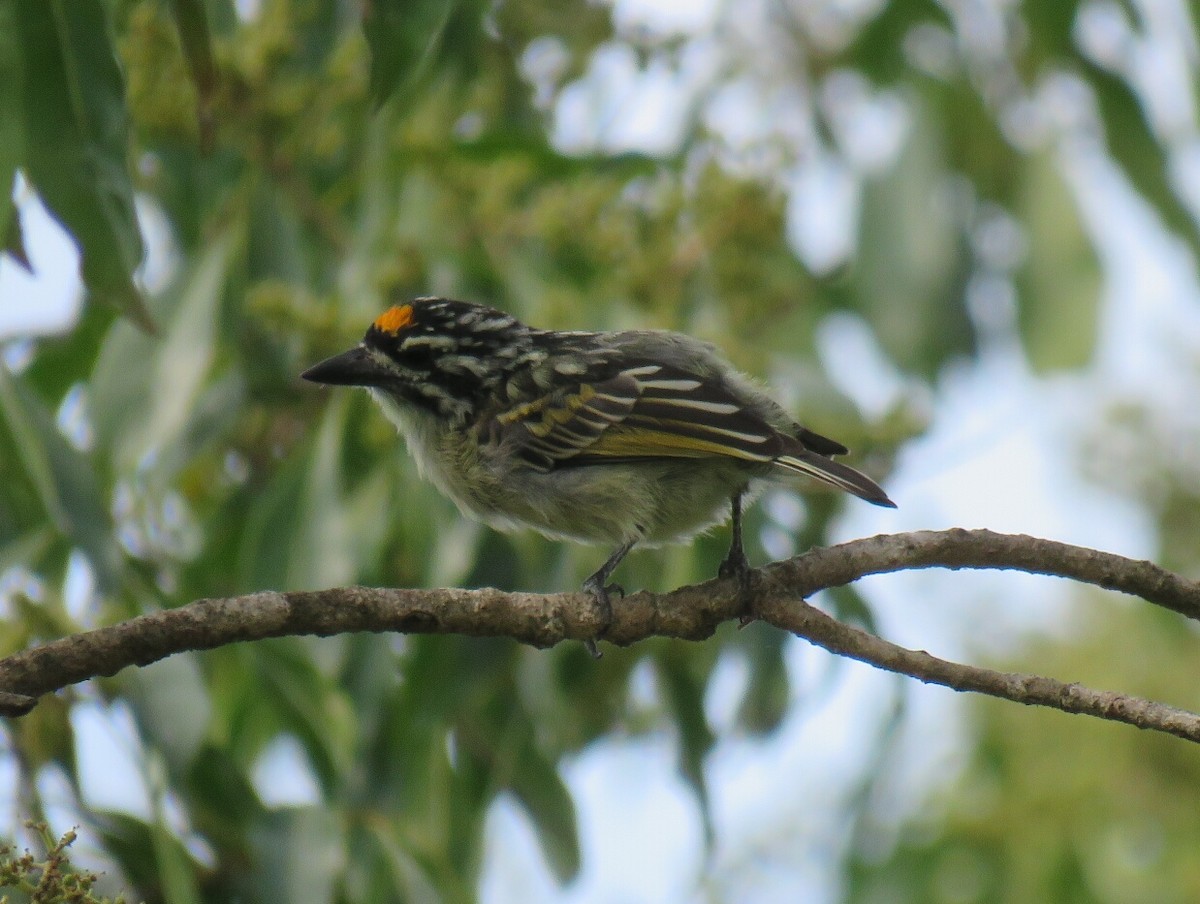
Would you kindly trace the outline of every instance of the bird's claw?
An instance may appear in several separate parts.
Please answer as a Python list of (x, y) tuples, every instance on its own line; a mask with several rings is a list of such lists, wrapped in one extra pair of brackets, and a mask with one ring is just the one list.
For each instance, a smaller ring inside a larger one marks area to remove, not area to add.
[(745, 611), (739, 616), (739, 626), (743, 627), (755, 620), (755, 616), (748, 611), (753, 574), (747, 558), (743, 550), (739, 547), (732, 550), (721, 563), (718, 570), (718, 578), (728, 580), (736, 580), (738, 587), (738, 597)]
[(625, 595), (624, 589), (618, 584), (605, 584), (589, 579), (584, 585), (584, 590), (591, 594), (597, 609), (601, 626), (594, 638), (585, 639), (585, 647), (594, 660), (601, 658), (602, 654), (598, 648), (597, 641), (605, 635), (611, 626), (613, 615), (610, 593), (617, 592), (623, 599)]
[(586, 648), (594, 658), (600, 658), (600, 653), (596, 645), (596, 640), (606, 635), (612, 625), (613, 613), (610, 595), (614, 591), (624, 598), (625, 594), (624, 588), (615, 583), (606, 583), (608, 577), (635, 544), (637, 536), (628, 540), (615, 550), (601, 567), (584, 582), (583, 589), (592, 595), (599, 613), (601, 626), (595, 637), (585, 641)]

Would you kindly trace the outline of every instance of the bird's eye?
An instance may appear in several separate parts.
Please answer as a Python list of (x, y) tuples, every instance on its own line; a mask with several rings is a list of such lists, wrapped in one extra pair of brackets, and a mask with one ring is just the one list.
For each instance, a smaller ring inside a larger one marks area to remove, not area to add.
[(412, 347), (401, 348), (397, 357), (404, 365), (415, 370), (429, 370), (434, 367), (437, 355), (434, 349), (427, 345), (420, 345)]

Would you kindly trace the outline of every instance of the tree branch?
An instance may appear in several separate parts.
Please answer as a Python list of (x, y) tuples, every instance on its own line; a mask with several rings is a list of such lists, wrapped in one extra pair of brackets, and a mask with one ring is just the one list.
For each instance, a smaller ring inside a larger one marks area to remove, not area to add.
[(763, 569), (805, 596), (821, 589), (849, 583), (863, 576), (900, 570), (932, 568), (1021, 570), (1028, 573), (1062, 577), (1132, 595), (1200, 621), (1200, 582), (1188, 580), (1153, 563), (1045, 539), (980, 530), (951, 529), (875, 536), (805, 553)]
[[(636, 593), (617, 604), (606, 639), (624, 646), (655, 635), (695, 640), (709, 637), (720, 623), (748, 613), (833, 652), (930, 683), (1122, 722), (1200, 742), (1200, 715), (1124, 694), (1100, 691), (1039, 676), (1014, 674), (952, 662), (901, 647), (846, 624), (807, 604), (803, 598), (822, 589), (843, 585), (869, 574), (930, 567), (1011, 569), (1064, 577), (1128, 593), (1200, 620), (1200, 585), (1150, 563), (1037, 538), (984, 531), (951, 530), (877, 536), (808, 552), (757, 571), (744, 597), (732, 581), (712, 581), (663, 594)], [(207, 599), (47, 643), (0, 660), (0, 715), (19, 716), (33, 708), (38, 696), (93, 677), (111, 675), (128, 665), (145, 665), (175, 653), (286, 635), (330, 635), (357, 631), (505, 636), (539, 647), (593, 637), (602, 626), (590, 596), (582, 593), (535, 594), (480, 590), (421, 590), (350, 587), (320, 591), (264, 592), (223, 599)]]

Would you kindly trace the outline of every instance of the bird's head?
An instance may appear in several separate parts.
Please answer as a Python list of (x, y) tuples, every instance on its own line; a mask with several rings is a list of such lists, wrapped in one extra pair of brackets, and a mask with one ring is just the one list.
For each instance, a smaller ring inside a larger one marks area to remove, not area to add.
[(361, 342), (349, 350), (318, 363), (301, 374), (304, 379), (321, 384), (366, 387), (390, 397), (398, 403), (412, 405), (444, 418), (467, 418), (530, 348), (531, 330), (507, 314), (486, 306), (447, 299), (422, 297), (391, 307), (372, 323)]

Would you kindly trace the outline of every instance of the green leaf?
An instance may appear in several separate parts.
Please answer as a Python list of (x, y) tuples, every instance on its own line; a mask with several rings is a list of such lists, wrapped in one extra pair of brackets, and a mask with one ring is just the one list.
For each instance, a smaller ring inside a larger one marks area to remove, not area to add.
[(783, 632), (754, 624), (739, 632), (738, 639), (747, 652), (750, 673), (746, 689), (738, 709), (738, 724), (751, 733), (765, 734), (778, 728), (788, 711), (790, 683), (782, 652), (789, 636)]
[(22, 86), (25, 131), (28, 143), (24, 158), (27, 175), (50, 210), (73, 237), (81, 252), (83, 281), (94, 297), (118, 308), (145, 329), (152, 330), (152, 322), (132, 278), (143, 256), (143, 246), (134, 208), (133, 188), (127, 161), (128, 122), (123, 82), (108, 33), (104, 10), (100, 0), (15, 0), (16, 33), (26, 61)]
[(965, 173), (978, 197), (1006, 206), (1011, 203), (1024, 158), (1003, 132), (988, 101), (973, 84), (959, 79), (946, 82), (926, 82), (922, 98), (928, 109), (931, 123), (936, 123), (945, 149), (945, 160), (941, 162), (948, 171)]
[(711, 843), (714, 837), (711, 809), (703, 767), (704, 759), (715, 743), (715, 738), (708, 724), (704, 708), (705, 681), (698, 677), (693, 670), (695, 663), (675, 649), (667, 649), (654, 660), (661, 681), (666, 705), (674, 718), (674, 723), (679, 731), (679, 755), (681, 772), (697, 794), (707, 839)]
[(151, 827), (150, 834), (154, 856), (158, 882), (165, 904), (202, 904), (197, 879), (196, 865), (182, 844), (161, 820)]
[[(55, 543), (53, 531), (47, 527), (30, 531), (0, 546), (0, 575), (15, 567), (36, 568), (40, 560)], [(22, 617), (22, 597), (18, 595), (13, 606), (13, 617), (9, 618), (4, 631), (0, 633), (0, 657), (6, 657), (27, 647), (39, 633), (37, 625)], [(70, 626), (66, 631), (56, 631), (41, 636), (57, 637), (73, 631)]]
[(944, 139), (938, 120), (919, 110), (910, 128), (907, 144), (892, 169), (864, 183), (858, 259), (854, 282), (857, 303), (889, 357), (905, 368), (932, 378), (949, 355), (969, 353), (973, 348), (973, 332), (960, 299), (967, 265), (961, 237), (956, 228), (948, 188), (951, 176), (944, 164)]
[(1044, 68), (1060, 66), (1063, 58), (1075, 52), (1074, 32), (1079, 3), (1074, 0), (1059, 0), (1059, 2), (1045, 3), (1038, 0), (1026, 0), (1021, 5), (1023, 14), (1028, 26), (1028, 50), (1017, 59), (1018, 64), (1026, 63), (1025, 77), (1031, 82), (1044, 73)]
[(386, 878), (374, 877), (372, 892), (354, 896), (353, 900), (395, 900), (418, 904), (440, 904), (448, 899), (444, 886), (438, 887), (428, 866), (407, 846), (398, 838), (393, 826), (380, 819), (364, 820), (358, 834), (362, 837), (352, 839), (356, 855), (350, 866), (350, 878), (363, 871), (368, 854), (378, 854), (385, 864)]
[(119, 866), (124, 877), (139, 888), (148, 889), (157, 887), (157, 866), (153, 857), (154, 846), (152, 841), (150, 826), (142, 819), (120, 813), (100, 811), (94, 814), (91, 826), (100, 840), (106, 853), (114, 859)]
[(1082, 225), (1077, 206), (1054, 157), (1045, 153), (1030, 160), (1021, 207), (1028, 234), (1028, 257), (1018, 277), (1019, 327), (1026, 353), (1033, 367), (1039, 372), (1082, 367), (1090, 361), (1097, 340), (1101, 276), (1095, 251)]
[[(283, 463), (255, 493), (244, 521), (236, 566), (238, 575), (237, 586), (246, 589), (269, 587), (281, 589), (306, 589), (301, 585), (292, 587), (292, 550), (297, 547), (296, 534), (304, 528), (298, 522), (299, 500), (304, 491), (305, 467), (307, 463), (301, 450), (296, 450), (290, 460)], [(298, 553), (302, 558), (310, 550), (306, 547)]]
[(187, 787), (194, 800), (192, 815), (198, 829), (217, 844), (232, 847), (240, 847), (243, 840), (243, 831), (247, 824), (262, 815), (265, 810), (247, 774), (247, 770), (233, 758), (227, 748), (205, 743), (200, 747), (190, 766), (187, 778)]
[(371, 53), (370, 72), (370, 90), (373, 101), (377, 107), (417, 79), (426, 69), (436, 52), (447, 24), (456, 5), (456, 0), (373, 0), (364, 5), (363, 29)]
[(247, 266), (252, 279), (276, 278), (297, 286), (311, 284), (312, 276), (309, 269), (311, 256), (305, 242), (305, 234), (293, 205), (288, 203), (289, 199), (272, 184), (257, 185), (249, 210), (249, 226), (247, 238)]
[(180, 41), (197, 94), (197, 118), (201, 149), (206, 153), (211, 152), (215, 139), (216, 122), (214, 116), (213, 106), (218, 85), (216, 65), (213, 57), (210, 32), (203, 0), (171, 0), (171, 6), (178, 28)]
[(14, 253), (12, 238), (16, 236), (23, 257), (23, 246), (19, 241), (19, 222), (15, 215), (12, 193), (16, 170), (23, 157), (24, 139), (22, 120), (22, 58), (16, 19), (15, 7), (10, 3), (0, 3), (0, 237), (5, 237), (4, 250)]
[[(107, 306), (86, 306), (70, 332), (64, 335), (44, 337), (39, 341), (37, 355), (21, 376), (43, 397), (49, 399), (62, 398), (73, 385), (89, 379), (105, 338), (114, 322), (120, 315)], [(89, 401), (96, 402), (93, 396)]]
[(894, 83), (910, 72), (905, 50), (905, 41), (911, 29), (918, 25), (935, 23), (944, 27), (949, 26), (947, 10), (941, 5), (931, 0), (909, 0), (881, 4), (879, 13), (859, 30), (843, 55), (845, 62), (876, 82), (883, 84)]
[(57, 695), (46, 695), (31, 713), (11, 723), (11, 730), (15, 736), (14, 748), (21, 751), (22, 767), (35, 774), (47, 763), (56, 763), (62, 767), (62, 775), (73, 781), (77, 775), (75, 750), (76, 740), (70, 718), (71, 705), (65, 697)]
[[(561, 180), (602, 175), (630, 181), (639, 177), (651, 177), (661, 172), (665, 162), (676, 162), (659, 156), (633, 151), (614, 153), (565, 153), (557, 149), (545, 134), (517, 128), (493, 128), (473, 139), (448, 142), (445, 152), (449, 158), (478, 163), (496, 163), (508, 160), (524, 160), (535, 167), (540, 176), (548, 180)], [(681, 153), (678, 162), (681, 166), (685, 157)]]
[(842, 621), (863, 629), (873, 634), (879, 634), (879, 629), (874, 612), (867, 600), (854, 585), (849, 584), (831, 588), (825, 593), (825, 597), (831, 606), (835, 617)]
[(126, 686), (125, 697), (132, 706), (145, 735), (151, 738), (167, 759), (168, 765), (177, 776), (185, 774), (205, 738), (212, 713), (212, 707), (195, 653), (183, 653), (130, 672)]
[(0, 541), (7, 543), (16, 542), (32, 531), (49, 532), (53, 541), (61, 540), (61, 534), (49, 525), (41, 493), (23, 462), (17, 437), (9, 430), (4, 428), (4, 420), (0, 417)]
[(161, 821), (151, 823), (119, 813), (94, 813), (92, 826), (103, 843), (104, 849), (119, 864), (123, 875), (152, 900), (173, 904), (200, 904), (195, 863), (182, 844)]
[(247, 900), (288, 902), (292, 904), (323, 904), (335, 900), (335, 881), (346, 865), (347, 853), (336, 813), (324, 808), (307, 807), (270, 812), (252, 829), (250, 837), (254, 852), (254, 867), (247, 877)]
[(93, 417), (98, 443), (102, 448), (111, 448), (114, 461), (123, 470), (131, 470), (142, 464), (147, 455), (157, 455), (176, 441), (194, 419), (196, 406), (215, 357), (220, 305), (233, 252), (239, 245), (242, 230), (233, 227), (211, 241), (167, 300), (169, 310), (158, 317), (168, 322), (161, 340), (131, 330), (125, 323), (116, 323), (103, 344), (93, 376)]
[(303, 747), (323, 788), (328, 789), (338, 786), (351, 768), (355, 718), (345, 694), (319, 669), (311, 653), (313, 643), (333, 643), (333, 641), (308, 641), (296, 638), (281, 638), (262, 645), (256, 652), (254, 663), (257, 668), (256, 683), (268, 696), (268, 707), (283, 728), (295, 735)]
[(290, 460), (274, 476), (252, 506), (238, 557), (242, 583), (248, 587), (270, 586), (291, 589), (312, 589), (342, 585), (361, 579), (379, 557), (390, 521), (378, 502), (394, 493), (391, 471), (385, 464), (372, 469), (351, 493), (345, 491), (347, 414), (354, 402), (349, 393), (337, 393), (326, 408), (312, 444), (295, 449)]
[(18, 594), (12, 601), (11, 607), (16, 618), (26, 633), (35, 638), (59, 638), (78, 632), (79, 626), (66, 612), (60, 599), (55, 599), (48, 605), (45, 600), (34, 600), (22, 594)]
[(511, 787), (535, 825), (542, 848), (551, 867), (559, 881), (565, 883), (575, 878), (580, 868), (580, 855), (575, 808), (570, 793), (561, 778), (554, 762), (548, 759), (534, 746), (532, 734), (513, 767)]
[(10, 255), (13, 260), (27, 272), (33, 275), (34, 270), (25, 245), (24, 236), (20, 218), (15, 208), (11, 203), (11, 197), (9, 197), (9, 214), (3, 237), (3, 244), (0, 248), (0, 252), (4, 252)]
[(14, 443), (24, 476), (34, 488), (46, 517), (59, 533), (67, 537), (88, 556), (102, 592), (116, 587), (120, 556), (113, 539), (112, 522), (89, 459), (72, 447), (57, 429), (52, 415), (37, 396), (26, 388), (22, 380), (0, 366), (0, 419), (5, 425)]
[(1194, 254), (1200, 253), (1200, 233), (1195, 220), (1171, 182), (1167, 149), (1155, 134), (1141, 103), (1134, 91), (1124, 79), (1082, 58), (1080, 65), (1095, 94), (1103, 123), (1108, 150), (1138, 193), (1156, 209), (1165, 226), (1189, 244)]

